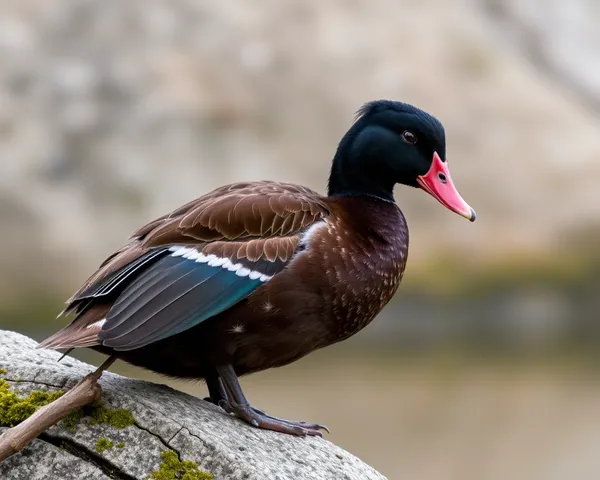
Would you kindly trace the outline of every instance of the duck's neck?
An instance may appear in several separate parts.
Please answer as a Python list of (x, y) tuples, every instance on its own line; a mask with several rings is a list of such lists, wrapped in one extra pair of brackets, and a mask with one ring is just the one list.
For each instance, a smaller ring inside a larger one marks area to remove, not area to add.
[(340, 142), (333, 161), (328, 183), (328, 196), (366, 196), (375, 197), (390, 202), (395, 202), (393, 194), (394, 181), (383, 176), (381, 172), (375, 171), (373, 166), (378, 163), (369, 161), (368, 154), (351, 148), (354, 137), (352, 129)]
[(335, 211), (342, 217), (347, 231), (352, 233), (352, 241), (359, 251), (368, 252), (375, 248), (379, 248), (383, 245), (393, 246), (402, 249), (407, 248), (408, 240), (408, 228), (405, 218), (397, 204), (386, 200), (363, 195), (364, 196), (344, 196), (330, 197), (330, 203)]

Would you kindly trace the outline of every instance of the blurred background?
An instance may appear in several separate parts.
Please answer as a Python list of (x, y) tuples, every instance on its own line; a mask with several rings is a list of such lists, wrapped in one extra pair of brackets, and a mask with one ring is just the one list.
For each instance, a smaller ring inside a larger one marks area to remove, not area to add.
[[(65, 323), (54, 319), (63, 302), (96, 267), (140, 225), (221, 184), (248, 179), (275, 179), (305, 184), (324, 193), (331, 158), (356, 109), (369, 99), (390, 98), (416, 104), (444, 121), (453, 178), (464, 198), (478, 211), (474, 225), (450, 213), (422, 192), (401, 187), (396, 196), (411, 226), (411, 250), (405, 279), (396, 298), (368, 328), (347, 342), (316, 353), (291, 366), (250, 377), (242, 381), (252, 402), (276, 415), (328, 424), (333, 433), (327, 438), (353, 452), (392, 479), (444, 480), (521, 479), (596, 479), (600, 471), (600, 242), (600, 3), (593, 0), (331, 0), (177, 1), (3, 0), (0, 11), (0, 325), (41, 339)], [(121, 373), (157, 380), (150, 374), (121, 364), (114, 368)], [(199, 396), (205, 386), (162, 380)], [(76, 352), (77, 357), (98, 362), (92, 352)]]

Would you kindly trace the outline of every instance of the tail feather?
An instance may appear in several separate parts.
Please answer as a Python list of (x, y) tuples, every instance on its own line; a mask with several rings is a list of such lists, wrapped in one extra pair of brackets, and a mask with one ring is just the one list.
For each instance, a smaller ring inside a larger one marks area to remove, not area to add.
[(60, 349), (69, 349), (77, 347), (87, 347), (100, 345), (98, 334), (102, 328), (102, 321), (110, 308), (107, 306), (100, 306), (91, 308), (75, 318), (73, 322), (40, 343), (37, 348)]
[(74, 348), (68, 348), (63, 354), (57, 361), (57, 363), (60, 363), (65, 357), (69, 355)]

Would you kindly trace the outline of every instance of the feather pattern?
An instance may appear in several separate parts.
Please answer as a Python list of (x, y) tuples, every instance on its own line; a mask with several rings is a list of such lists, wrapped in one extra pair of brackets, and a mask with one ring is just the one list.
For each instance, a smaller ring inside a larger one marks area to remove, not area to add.
[[(237, 275), (240, 270), (232, 271), (225, 268), (225, 261), (218, 264), (199, 263), (192, 258), (175, 257), (173, 253), (152, 267), (162, 272), (155, 281), (145, 282), (143, 277), (135, 281), (124, 291), (110, 310), (99, 337), (103, 345), (115, 348), (115, 350), (128, 350), (137, 348), (184, 331), (228, 308), (244, 298), (264, 281), (259, 278), (252, 279)], [(181, 247), (176, 253), (186, 247)]]
[[(74, 342), (107, 346), (119, 350), (135, 349), (189, 329), (238, 303), (286, 267), (298, 250), (302, 234), (310, 227), (328, 216), (330, 211), (323, 197), (308, 188), (291, 184), (264, 181), (228, 185), (217, 189), (153, 221), (134, 232), (128, 244), (107, 259), (100, 267), (68, 301), (65, 311), (78, 313), (73, 323), (41, 343), (44, 347), (67, 348)], [(91, 327), (100, 320), (99, 310), (107, 322)]]

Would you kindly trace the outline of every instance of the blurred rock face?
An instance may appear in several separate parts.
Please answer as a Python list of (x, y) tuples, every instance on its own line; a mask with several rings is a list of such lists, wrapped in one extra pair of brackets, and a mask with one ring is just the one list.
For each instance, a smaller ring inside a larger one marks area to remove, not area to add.
[[(465, 199), (478, 211), (478, 222), (471, 226), (418, 191), (399, 190), (397, 197), (412, 226), (411, 263), (452, 252), (476, 261), (520, 251), (552, 251), (562, 240), (594, 228), (599, 218), (600, 137), (595, 112), (553, 76), (530, 64), (514, 31), (545, 23), (549, 9), (519, 9), (518, 2), (400, 1), (341, 0), (330, 2), (279, 1), (229, 2), (147, 0), (143, 2), (68, 0), (6, 0), (0, 8), (0, 222), (4, 244), (0, 254), (0, 292), (13, 289), (16, 276), (64, 291), (71, 289), (113, 249), (120, 245), (135, 227), (220, 184), (247, 179), (269, 178), (304, 183), (323, 192), (334, 149), (361, 103), (377, 98), (392, 98), (416, 104), (439, 117), (446, 126), (453, 177)], [(547, 57), (567, 77), (580, 63), (560, 61), (570, 55), (597, 33), (581, 26), (594, 20), (588, 15), (561, 15), (561, 36), (570, 50)], [(582, 0), (560, 4), (570, 12), (580, 12), (588, 2)], [(533, 32), (543, 41), (556, 35), (556, 29), (537, 29)], [(600, 72), (591, 69), (584, 74), (600, 84)]]

